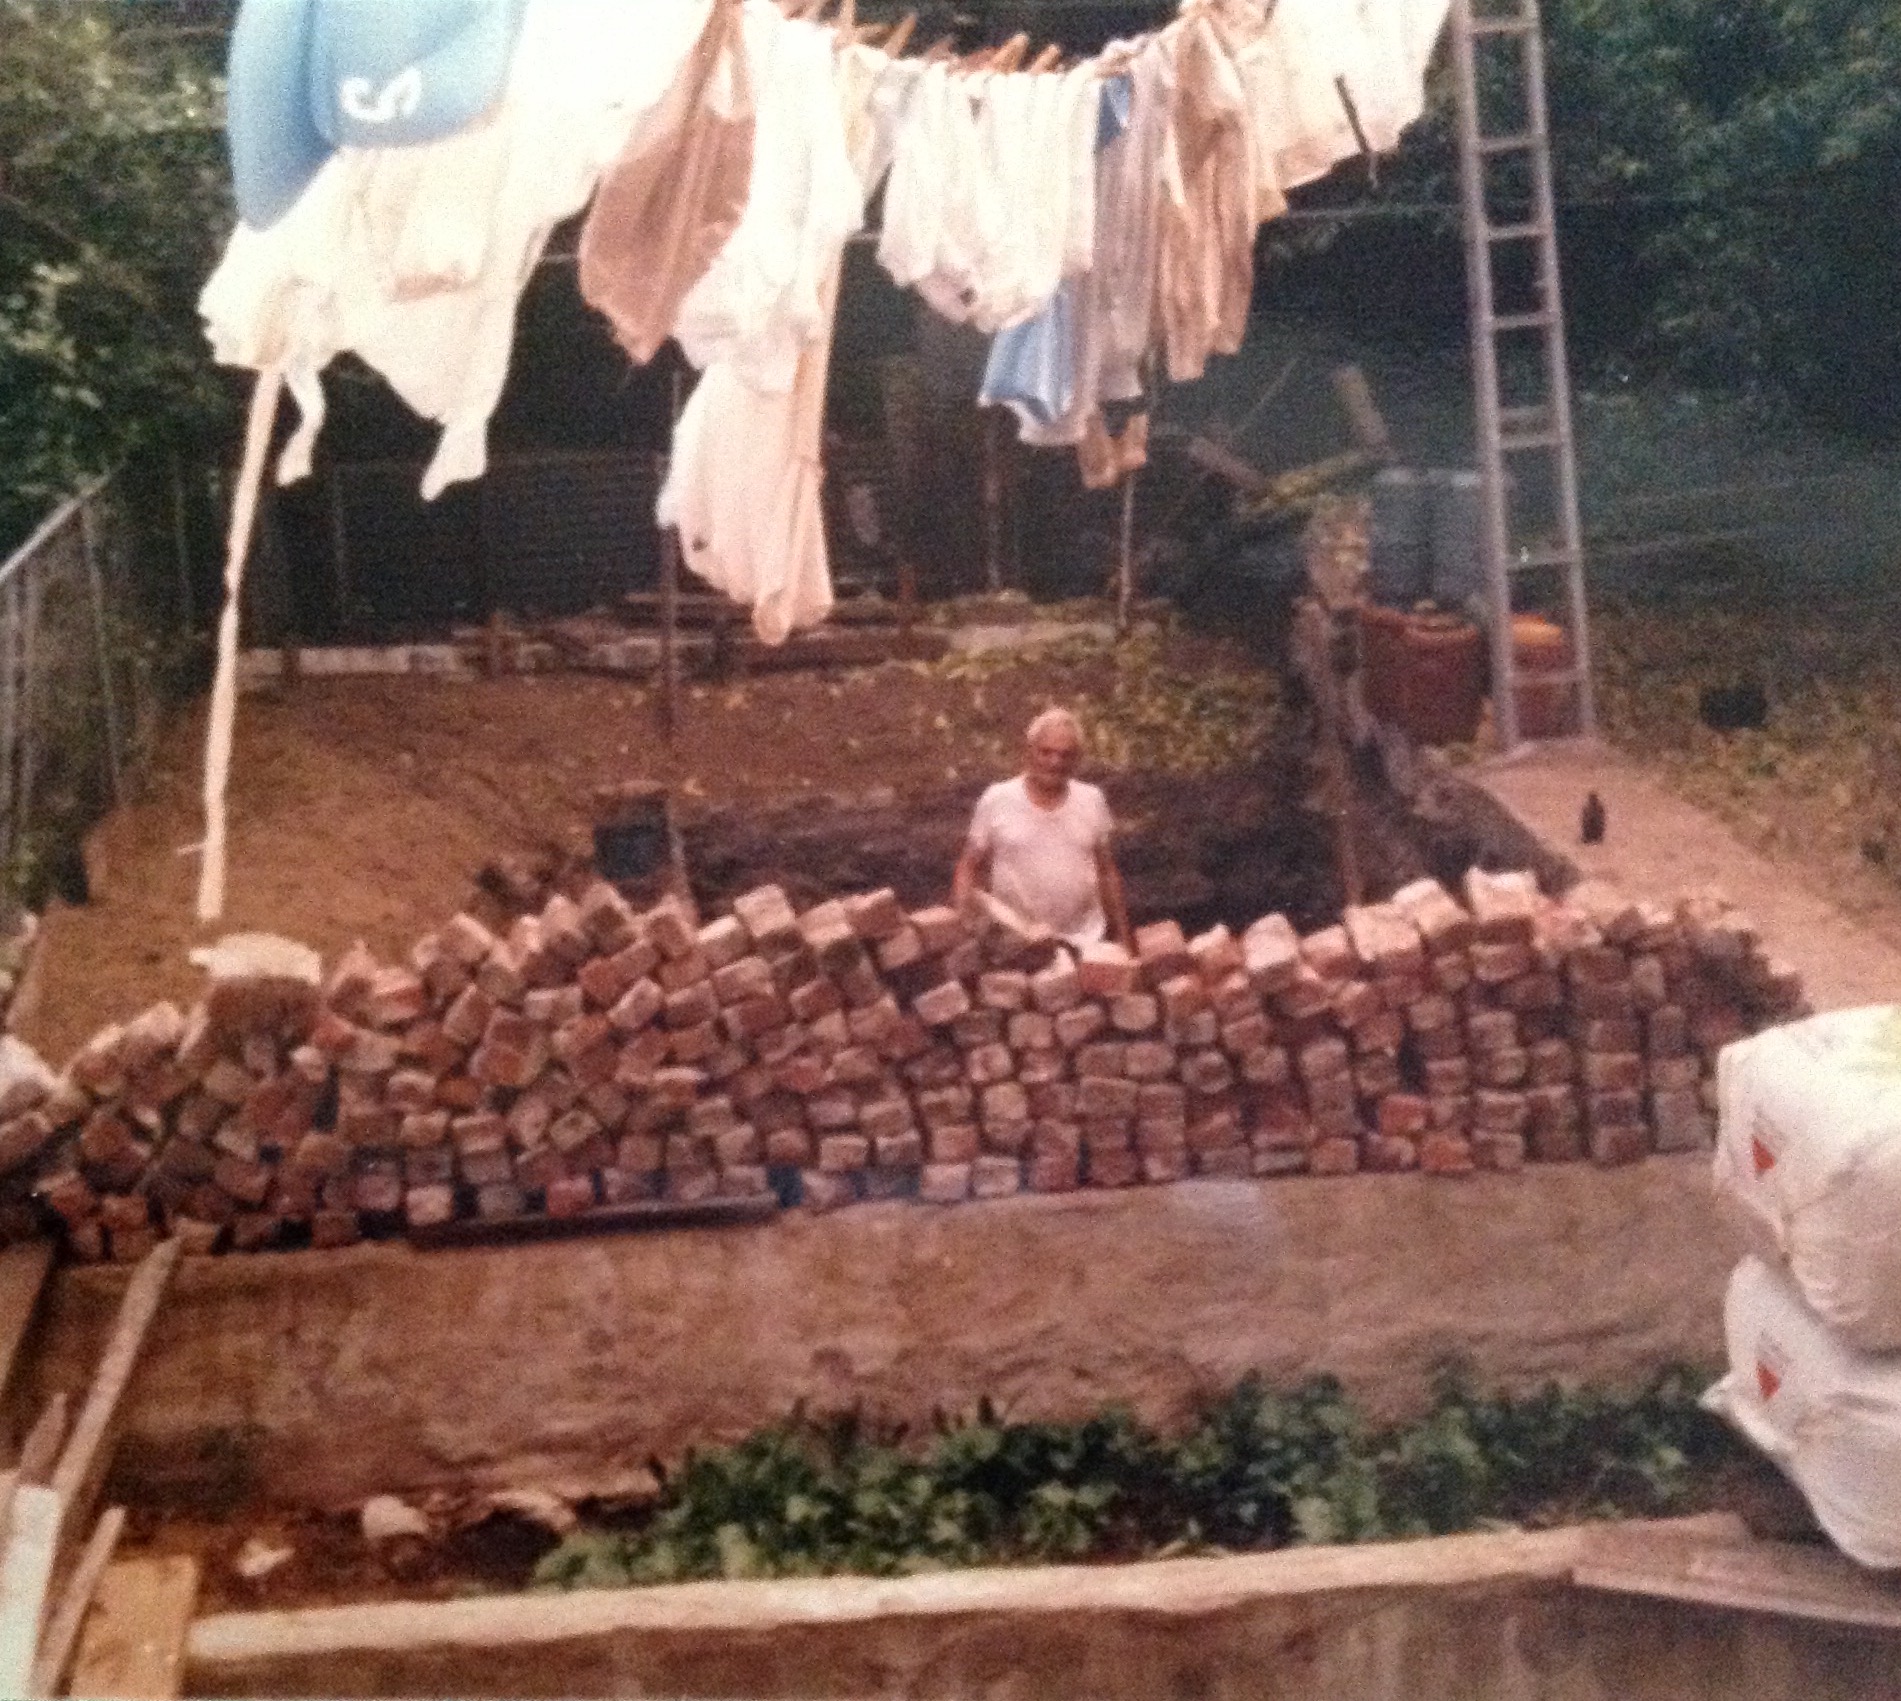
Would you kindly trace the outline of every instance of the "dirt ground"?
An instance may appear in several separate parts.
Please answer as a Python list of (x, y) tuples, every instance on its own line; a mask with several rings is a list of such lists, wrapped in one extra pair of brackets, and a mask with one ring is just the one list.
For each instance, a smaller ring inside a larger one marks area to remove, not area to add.
[(1074, 703), (1099, 731), (1102, 752), (1114, 766), (1211, 767), (1236, 760), (1272, 711), (1273, 678), (1230, 644), (1172, 634), (1119, 653), (1086, 640), (1039, 652), (906, 663), (829, 674), (791, 673), (686, 687), (675, 745), (662, 740), (655, 691), (612, 678), (562, 674), (471, 681), (395, 678), (314, 679), (241, 699), (229, 801), (229, 877), (224, 921), (204, 929), (193, 918), (201, 812), (202, 706), (168, 727), (141, 800), (104, 820), (87, 843), (91, 903), (50, 908), (33, 984), (15, 1016), (17, 1032), (57, 1063), (102, 1026), (166, 997), (188, 1002), (199, 990), (188, 949), (226, 932), (260, 929), (298, 939), (331, 958), (357, 938), (390, 959), (469, 900), (475, 874), (496, 855), (591, 849), (590, 791), (604, 783), (667, 782), (683, 804), (897, 792), (1007, 776), (1027, 719), (1052, 701)]

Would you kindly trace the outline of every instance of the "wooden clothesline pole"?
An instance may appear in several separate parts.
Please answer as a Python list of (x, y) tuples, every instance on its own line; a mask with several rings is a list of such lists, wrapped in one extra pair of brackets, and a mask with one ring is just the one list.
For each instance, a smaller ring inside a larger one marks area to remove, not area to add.
[[(678, 675), (677, 652), (678, 603), (681, 544), (677, 526), (666, 526), (661, 531), (661, 612), (660, 659), (661, 685), (660, 720), (663, 737), (670, 750), (674, 743), (678, 722)], [(680, 369), (676, 363), (670, 377), (671, 433), (676, 434), (682, 407), (682, 386)]]
[(227, 535), (223, 604), (218, 631), (216, 670), (208, 717), (204, 790), (205, 830), (195, 911), (200, 922), (213, 921), (222, 917), (225, 893), (226, 798), (235, 720), (239, 630), (244, 572), (249, 553), (259, 493), (282, 385), (281, 369), (269, 365), (257, 375), (250, 404), (244, 448)]

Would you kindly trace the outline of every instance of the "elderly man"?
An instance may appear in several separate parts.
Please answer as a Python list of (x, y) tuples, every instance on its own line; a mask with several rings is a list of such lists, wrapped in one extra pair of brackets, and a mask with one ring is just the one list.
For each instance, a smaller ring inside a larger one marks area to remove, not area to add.
[(1082, 732), (1074, 714), (1054, 707), (1035, 717), (1026, 731), (1026, 767), (1018, 777), (991, 785), (980, 798), (953, 879), (953, 901), (963, 908), (978, 887), (986, 885), (1002, 901), (1076, 947), (1110, 937), (1126, 945), (1131, 939), (1123, 890), (1110, 852), (1111, 814), (1101, 789), (1072, 777), (1082, 753)]

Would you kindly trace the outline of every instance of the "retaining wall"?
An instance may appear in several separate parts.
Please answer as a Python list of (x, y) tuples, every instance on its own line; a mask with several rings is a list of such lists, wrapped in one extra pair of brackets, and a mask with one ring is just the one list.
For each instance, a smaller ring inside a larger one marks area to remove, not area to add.
[[(1462, 1356), (1485, 1386), (1636, 1383), (1670, 1360), (1720, 1361), (1721, 1290), (1738, 1249), (1716, 1221), (1706, 1158), (1689, 1155), (1606, 1171), (1586, 1163), (1445, 1182), (1416, 1175), (1221, 1182), (1032, 1197), (930, 1212), (900, 1201), (826, 1214), (787, 1211), (761, 1225), (422, 1252), (398, 1244), (183, 1262), (128, 1393), (113, 1492), (134, 1503), (177, 1495), (201, 1506), (252, 1497), (344, 1507), (375, 1493), (542, 1485), (573, 1496), (624, 1490), (650, 1459), (744, 1436), (803, 1402), (816, 1411), (857, 1407), (922, 1426), (990, 1397), (1011, 1416), (1081, 1419), (1116, 1401), (1165, 1426), (1253, 1369), (1281, 1385), (1331, 1371), (1378, 1416), (1398, 1416), (1424, 1403), (1435, 1365)], [(84, 1388), (126, 1276), (111, 1267), (56, 1271), (13, 1402), (16, 1428), (55, 1390)]]

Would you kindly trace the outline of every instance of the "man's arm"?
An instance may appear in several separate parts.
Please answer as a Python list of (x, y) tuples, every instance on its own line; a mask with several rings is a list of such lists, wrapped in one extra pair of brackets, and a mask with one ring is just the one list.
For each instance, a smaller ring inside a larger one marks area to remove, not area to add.
[(976, 891), (987, 883), (991, 858), (988, 852), (972, 842), (967, 842), (955, 866), (951, 894), (953, 906), (962, 911), (970, 904)]
[(1113, 940), (1128, 949), (1133, 949), (1132, 931), (1129, 922), (1122, 882), (1107, 842), (1098, 845), (1095, 854), (1098, 881), (1104, 913)]

